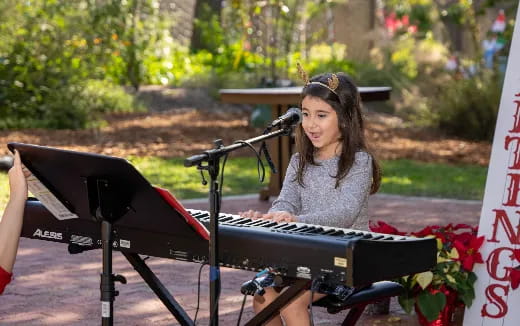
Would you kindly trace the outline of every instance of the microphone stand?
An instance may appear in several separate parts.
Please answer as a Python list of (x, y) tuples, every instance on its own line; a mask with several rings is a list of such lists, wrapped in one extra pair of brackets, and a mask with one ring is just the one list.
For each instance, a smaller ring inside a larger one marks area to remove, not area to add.
[[(290, 135), (292, 131), (292, 126), (283, 126), (283, 128), (266, 134), (249, 139), (243, 142), (237, 143), (227, 146), (223, 146), (221, 139), (215, 141), (215, 149), (207, 150), (200, 154), (192, 156), (186, 159), (184, 163), (185, 167), (197, 166), (199, 170), (207, 170), (210, 176), (210, 192), (209, 196), (210, 210), (210, 223), (209, 227), (210, 235), (209, 247), (210, 285), (210, 326), (218, 326), (218, 299), (220, 292), (220, 271), (218, 255), (218, 217), (220, 212), (221, 192), (220, 186), (217, 179), (219, 174), (220, 164), (220, 158), (229, 153), (240, 148), (247, 146), (245, 143), (252, 144), (272, 138), (280, 136)], [(202, 162), (207, 162), (207, 165), (203, 166)]]

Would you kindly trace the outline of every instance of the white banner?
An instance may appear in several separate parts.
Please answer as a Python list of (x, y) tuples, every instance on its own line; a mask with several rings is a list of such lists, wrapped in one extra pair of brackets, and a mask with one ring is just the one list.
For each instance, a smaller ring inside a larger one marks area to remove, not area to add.
[(514, 268), (520, 266), (520, 126), (520, 11), (518, 9), (499, 109), (479, 226), (479, 234), (486, 238), (481, 250), (484, 263), (475, 265), (475, 272), (478, 278), (475, 287), (476, 297), (471, 307), (466, 310), (464, 318), (464, 326), (520, 326), (520, 288), (513, 289), (512, 285), (516, 286), (515, 279), (518, 275)]

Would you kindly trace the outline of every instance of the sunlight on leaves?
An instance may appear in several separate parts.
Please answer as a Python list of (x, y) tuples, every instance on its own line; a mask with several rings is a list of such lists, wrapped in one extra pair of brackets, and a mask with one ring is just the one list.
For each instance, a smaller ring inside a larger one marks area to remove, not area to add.
[(433, 278), (433, 274), (431, 271), (427, 271), (427, 272), (420, 273), (415, 276), (416, 280), (423, 290), (424, 289), (432, 282)]

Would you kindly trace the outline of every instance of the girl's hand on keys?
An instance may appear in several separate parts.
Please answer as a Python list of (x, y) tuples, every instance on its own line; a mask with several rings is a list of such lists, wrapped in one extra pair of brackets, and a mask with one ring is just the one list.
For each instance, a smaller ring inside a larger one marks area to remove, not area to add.
[(238, 212), (239, 215), (244, 218), (257, 219), (258, 219), (262, 218), (263, 214), (261, 212), (250, 210), (243, 212)]
[(297, 220), (296, 216), (288, 212), (284, 211), (279, 211), (281, 212), (273, 212), (265, 214), (263, 214), (262, 218), (264, 219), (268, 219), (272, 220), (276, 222), (296, 222)]

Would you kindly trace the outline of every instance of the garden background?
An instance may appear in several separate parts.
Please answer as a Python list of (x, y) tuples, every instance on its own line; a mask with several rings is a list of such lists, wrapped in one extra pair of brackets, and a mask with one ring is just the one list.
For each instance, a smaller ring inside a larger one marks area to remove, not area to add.
[[(79, 0), (38, 0), (21, 2), (6, 0), (0, 4), (0, 131), (1, 154), (8, 155), (5, 144), (14, 141), (106, 154), (127, 158), (153, 183), (169, 189), (181, 200), (206, 197), (208, 191), (195, 169), (184, 169), (183, 158), (210, 148), (214, 139), (221, 138), (226, 144), (260, 134), (270, 117), (267, 107), (223, 104), (218, 99), (218, 90), (224, 88), (265, 87), (303, 84), (297, 76), (296, 62), (301, 62), (310, 75), (330, 71), (343, 71), (351, 75), (359, 86), (392, 86), (391, 101), (366, 104), (367, 134), (371, 146), (384, 165), (381, 193), (481, 201), (505, 68), (518, 1), (420, 0), (267, 1)], [(224, 195), (256, 193), (262, 186), (258, 181), (255, 158), (246, 150), (231, 156), (227, 163)], [(8, 194), (7, 176), (0, 173), (0, 207), (4, 207)]]
[[(361, 86), (392, 86), (391, 101), (365, 106), (368, 121), (367, 134), (374, 151), (383, 160), (384, 174), (382, 192), (388, 193), (481, 200), (504, 70), (517, 1), (444, 1), (422, 0), (396, 1), (214, 1), (98, 0), (80, 1), (40, 0), (25, 2), (7, 0), (0, 3), (0, 142), (18, 141), (113, 155), (130, 159), (152, 182), (169, 188), (180, 198), (204, 197), (207, 189), (201, 185), (197, 172), (181, 168), (182, 157), (210, 148), (214, 139), (221, 138), (227, 143), (259, 134), (267, 122), (264, 107), (227, 105), (218, 101), (218, 89), (301, 84), (294, 64), (301, 61), (310, 75), (327, 71), (345, 71)], [(251, 154), (245, 151), (237, 155), (244, 158), (230, 160), (229, 172), (238, 179), (228, 179), (224, 194), (255, 193), (259, 187)], [(482, 44), (491, 37), (498, 43), (490, 65)], [(339, 24), (346, 19), (353, 20), (361, 14), (365, 15), (347, 26), (365, 29), (361, 37), (352, 37), (350, 30)], [(0, 174), (1, 204), (5, 203), (7, 187), (5, 175)], [(500, 30), (494, 30), (501, 13), (505, 19)], [(7, 154), (5, 145), (0, 151)]]

